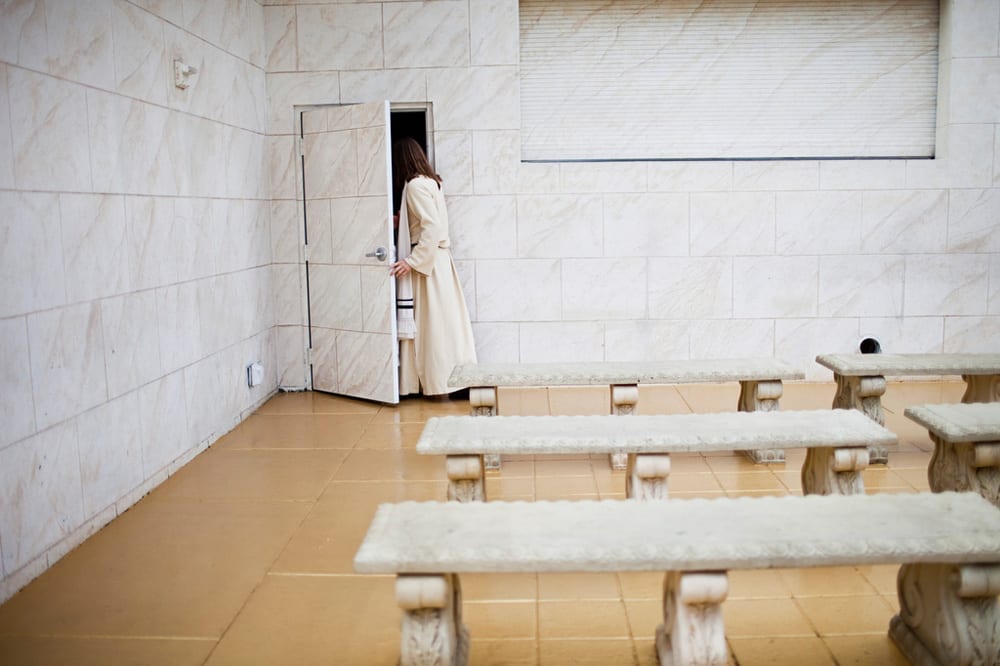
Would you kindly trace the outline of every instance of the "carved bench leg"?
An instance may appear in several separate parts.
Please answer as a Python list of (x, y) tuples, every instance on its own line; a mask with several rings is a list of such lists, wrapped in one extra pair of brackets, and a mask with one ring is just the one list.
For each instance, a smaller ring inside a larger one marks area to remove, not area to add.
[[(855, 409), (861, 411), (878, 424), (884, 426), (885, 421), (880, 397), (886, 392), (886, 382), (884, 376), (844, 376), (834, 373), (837, 386), (836, 393), (832, 405), (834, 409)], [(871, 445), (869, 451), (871, 464), (886, 464), (888, 460), (888, 449), (883, 445)]]
[(808, 449), (801, 473), (802, 486), (804, 494), (817, 494), (821, 495), (836, 494), (848, 495), (857, 494), (864, 494), (864, 485), (861, 472), (869, 465), (869, 452), (867, 448), (858, 447), (844, 448), (818, 447)]
[(966, 389), (961, 401), (964, 403), (987, 402), (1000, 402), (1000, 375), (962, 375), (967, 385)]
[(401, 574), (397, 577), (396, 588), (397, 603), (403, 611), (399, 666), (464, 666), (468, 664), (469, 640), (468, 631), (462, 623), (460, 582), (457, 575), (450, 574), (436, 575), (413, 575)]
[(671, 467), (669, 454), (628, 454), (627, 459), (626, 488), (626, 495), (628, 499), (649, 500), (656, 500), (667, 499), (668, 493), (668, 477)]
[(463, 502), (482, 501), (486, 499), (482, 455), (448, 455), (446, 459), (446, 470), (449, 481), (447, 496), (448, 500)]
[(935, 445), (934, 452), (928, 468), (928, 478), (931, 489), (936, 492), (949, 491), (968, 491), (977, 492), (1000, 508), (1000, 442), (964, 443), (948, 443), (943, 441), (933, 433), (929, 433)]
[[(616, 415), (630, 415), (634, 414), (638, 401), (638, 389), (636, 385), (611, 385), (611, 414)], [(623, 470), (627, 469), (628, 459), (627, 453), (621, 452), (610, 453), (610, 463), (613, 470)]]
[[(782, 382), (778, 380), (769, 380), (765, 381), (740, 381), (739, 411), (759, 411), (770, 412), (779, 410), (779, 400), (783, 392)], [(745, 450), (746, 455), (755, 463), (779, 463), (785, 461), (785, 451), (780, 449)]]
[(890, 621), (889, 636), (914, 666), (944, 666), (1000, 663), (1000, 606), (996, 597), (1000, 592), (1000, 565), (958, 565), (934, 563), (902, 565), (896, 580), (901, 612)]
[[(472, 416), (495, 416), (497, 413), (497, 387), (475, 387), (469, 389), (469, 396)], [(501, 459), (499, 454), (488, 454), (484, 457), (485, 469), (492, 470), (499, 470), (501, 467)]]
[(728, 656), (721, 605), (728, 593), (728, 578), (726, 572), (687, 573), (667, 572), (664, 581), (663, 602), (664, 622), (656, 628), (656, 647), (661, 666), (724, 666), (728, 660)]

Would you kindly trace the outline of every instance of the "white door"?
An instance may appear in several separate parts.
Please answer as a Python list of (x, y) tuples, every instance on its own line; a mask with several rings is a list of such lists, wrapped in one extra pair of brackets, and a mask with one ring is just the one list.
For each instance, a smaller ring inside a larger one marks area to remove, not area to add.
[(302, 111), (301, 115), (308, 300), (313, 389), (388, 403), (398, 403), (398, 348), (395, 312), (395, 281), (388, 272), (394, 258), (388, 101)]

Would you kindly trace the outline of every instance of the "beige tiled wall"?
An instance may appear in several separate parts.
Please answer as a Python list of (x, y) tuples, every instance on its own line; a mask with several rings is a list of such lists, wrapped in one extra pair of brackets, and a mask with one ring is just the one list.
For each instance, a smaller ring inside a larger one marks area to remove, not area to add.
[[(0, 6), (0, 379), (0, 546), (0, 602), (134, 502), (268, 398), (276, 386), (271, 266), (272, 252), (263, 8), (256, 0), (90, 1), (29, 0)], [(173, 58), (180, 58), (199, 69), (186, 91), (173, 86)], [(263, 386), (247, 389), (243, 368), (250, 361), (263, 361), (268, 374)]]
[[(268, 45), (269, 129), (282, 156), (293, 150), (291, 109), (298, 104), (345, 103), (383, 99), (432, 103), (436, 160), (448, 193), (456, 260), (460, 263), (482, 361), (525, 361), (551, 359), (700, 358), (716, 355), (776, 355), (801, 366), (812, 380), (830, 378), (812, 359), (818, 352), (853, 352), (862, 336), (877, 335), (887, 351), (977, 351), (995, 348), (998, 326), (997, 266), (1000, 261), (1000, 167), (994, 167), (1000, 104), (1000, 10), (994, 2), (947, 0), (941, 5), (939, 125), (936, 160), (805, 161), (578, 164), (520, 164), (517, 0), (304, 4), (273, 0), (263, 8)], [(328, 51), (338, 32), (371, 37), (376, 48)], [(280, 197), (292, 199), (297, 193), (282, 167)]]
[[(774, 354), (799, 365), (814, 379), (828, 378), (812, 361), (817, 352), (851, 351), (862, 336), (876, 335), (888, 351), (994, 351), (1000, 335), (1000, 132), (1000, 4), (979, 0), (942, 0), (937, 159), (933, 160), (520, 164), (517, 0), (454, 0), (382, 2), (251, 0), (98, 0), (86, 3), (27, 0), (0, 9), (0, 345), (0, 503), (0, 598), (6, 597), (231, 426), (276, 386), (305, 387), (305, 312), (295, 106), (373, 101), (430, 102), (435, 153), (448, 195), (457, 260), (482, 361), (674, 359)], [(247, 390), (241, 372), (249, 360), (263, 360), (269, 375), (263, 387)], [(175, 56), (200, 69), (187, 91), (171, 85)]]

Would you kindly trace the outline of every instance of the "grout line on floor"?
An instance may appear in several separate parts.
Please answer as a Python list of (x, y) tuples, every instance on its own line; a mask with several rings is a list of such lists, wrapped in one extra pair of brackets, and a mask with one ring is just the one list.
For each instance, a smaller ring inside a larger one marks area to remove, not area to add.
[(1, 638), (29, 638), (52, 639), (81, 639), (104, 640), (131, 640), (154, 641), (201, 642), (218, 642), (221, 637), (201, 636), (148, 635), (107, 634), (75, 633), (11, 633), (7, 634), (0, 634)]
[(310, 578), (373, 578), (392, 579), (396, 578), (396, 574), (369, 574), (349, 573), (327, 572), (297, 572), (269, 571), (264, 575), (276, 577), (288, 577), (293, 578), (297, 577)]
[[(245, 610), (253, 597), (267, 578), (273, 566), (278, 562), (288, 546), (302, 528), (308, 518), (316, 508), (319, 498), (325, 490), (326, 483), (315, 499), (311, 502), (312, 508), (305, 512), (293, 529), (289, 530), (287, 538), (281, 547), (276, 549), (275, 555), (265, 568), (263, 573), (244, 598), (239, 608), (232, 616), (221, 633), (217, 641), (201, 663), (205, 664), (211, 661), (212, 657), (216, 652), (229, 631), (236, 623)], [(337, 468), (344, 463), (342, 459)]]

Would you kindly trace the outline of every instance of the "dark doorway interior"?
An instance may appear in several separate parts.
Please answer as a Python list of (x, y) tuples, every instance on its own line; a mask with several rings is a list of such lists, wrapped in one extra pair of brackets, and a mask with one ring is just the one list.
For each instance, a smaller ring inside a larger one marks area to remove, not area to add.
[[(426, 111), (422, 109), (412, 110), (390, 111), (390, 138), (393, 142), (401, 138), (409, 137), (415, 139), (427, 154), (427, 136)], [(401, 190), (397, 190), (394, 185), (393, 190), (393, 212), (398, 211), (401, 203)], [(395, 170), (395, 164), (392, 169)]]

